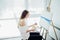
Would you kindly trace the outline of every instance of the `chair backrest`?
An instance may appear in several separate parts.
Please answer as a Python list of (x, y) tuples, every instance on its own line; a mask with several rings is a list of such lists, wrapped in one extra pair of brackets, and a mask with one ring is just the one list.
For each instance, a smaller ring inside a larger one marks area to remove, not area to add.
[(43, 38), (43, 40), (46, 40), (48, 31), (44, 28), (42, 27), (40, 27), (40, 34)]

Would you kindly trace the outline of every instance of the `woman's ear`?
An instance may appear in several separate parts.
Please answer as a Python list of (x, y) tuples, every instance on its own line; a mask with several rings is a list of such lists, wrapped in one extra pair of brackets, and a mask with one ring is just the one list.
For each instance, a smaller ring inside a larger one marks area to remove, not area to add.
[(26, 16), (27, 19), (29, 16), (29, 12)]

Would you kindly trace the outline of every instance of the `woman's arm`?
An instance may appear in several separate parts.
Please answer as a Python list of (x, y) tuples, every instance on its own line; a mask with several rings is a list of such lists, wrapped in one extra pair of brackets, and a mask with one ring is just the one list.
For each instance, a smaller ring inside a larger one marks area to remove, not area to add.
[(30, 28), (25, 32), (27, 33), (31, 31), (35, 31), (35, 25), (37, 25), (37, 23), (34, 24), (29, 26)]
[(33, 27), (38, 24), (36, 23), (29, 26), (30, 27), (34, 26)]
[(30, 29), (32, 30), (27, 30), (26, 33), (31, 32), (29, 31), (34, 31), (34, 29)]

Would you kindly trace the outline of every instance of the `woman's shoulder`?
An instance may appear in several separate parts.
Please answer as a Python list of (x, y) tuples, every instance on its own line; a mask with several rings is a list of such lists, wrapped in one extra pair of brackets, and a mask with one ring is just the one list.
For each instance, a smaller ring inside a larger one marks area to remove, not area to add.
[(20, 19), (19, 25), (21, 26), (25, 26), (25, 24), (24, 19)]
[(20, 21), (24, 21), (24, 19), (20, 19)]

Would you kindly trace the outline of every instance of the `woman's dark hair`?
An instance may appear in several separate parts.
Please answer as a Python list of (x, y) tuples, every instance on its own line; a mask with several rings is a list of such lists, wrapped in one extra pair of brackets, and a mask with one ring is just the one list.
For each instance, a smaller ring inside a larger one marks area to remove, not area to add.
[(26, 10), (25, 10), (22, 12), (21, 19), (24, 19), (29, 12)]

